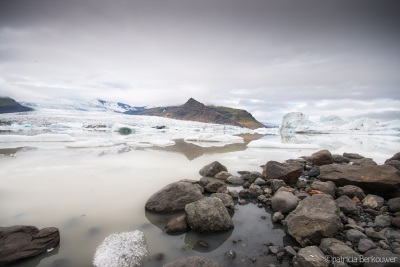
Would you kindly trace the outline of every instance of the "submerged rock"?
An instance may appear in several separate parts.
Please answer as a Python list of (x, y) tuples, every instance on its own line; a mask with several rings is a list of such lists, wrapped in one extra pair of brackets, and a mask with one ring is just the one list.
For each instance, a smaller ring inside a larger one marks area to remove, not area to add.
[(147, 201), (145, 205), (145, 209), (149, 211), (163, 213), (168, 213), (172, 212), (183, 211), (186, 204), (196, 201), (204, 197), (202, 194), (197, 187), (197, 186), (190, 183), (182, 182), (176, 182), (166, 186), (157, 192), (152, 195)]
[(186, 217), (183, 215), (169, 221), (166, 226), (166, 230), (165, 228), (166, 233), (170, 234), (183, 233), (188, 231), (189, 229), (189, 228), (186, 221)]
[(174, 261), (164, 265), (163, 267), (212, 267), (222, 267), (219, 263), (213, 260), (202, 257), (196, 256), (191, 256), (193, 257), (180, 258)]
[(96, 267), (141, 267), (148, 256), (148, 252), (144, 234), (140, 231), (136, 230), (131, 232), (126, 232), (111, 234), (97, 247), (92, 264)]
[(17, 226), (5, 227), (0, 227), (0, 265), (8, 264), (38, 255), (47, 252), (48, 249), (51, 249), (59, 245), (60, 239), (60, 233), (58, 229), (53, 227), (45, 228), (41, 230), (34, 226), (29, 226), (15, 225)]

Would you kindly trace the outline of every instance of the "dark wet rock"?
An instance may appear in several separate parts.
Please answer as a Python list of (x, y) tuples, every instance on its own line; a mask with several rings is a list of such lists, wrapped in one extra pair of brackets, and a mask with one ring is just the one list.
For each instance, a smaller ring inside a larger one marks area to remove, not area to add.
[(229, 190), (228, 194), (231, 196), (232, 196), (233, 199), (238, 199), (239, 195), (239, 193), (235, 190)]
[(285, 253), (291, 257), (293, 257), (297, 255), (297, 253), (295, 249), (291, 246), (285, 246), (284, 249)]
[(286, 183), (282, 180), (275, 179), (271, 180), (271, 188), (273, 193), (275, 193), (280, 187), (285, 186), (286, 186)]
[(392, 217), (391, 223), (392, 225), (400, 229), (400, 217), (394, 217), (393, 219)]
[(297, 162), (285, 163), (281, 163), (274, 161), (268, 161), (265, 168), (266, 178), (269, 179), (275, 179), (282, 180), (287, 184), (296, 184), (296, 183), (298, 179), (301, 175), (303, 171), (303, 165)]
[(359, 240), (358, 246), (357, 248), (360, 253), (364, 253), (372, 249), (378, 248), (377, 247), (377, 246), (372, 240), (365, 238)]
[(206, 249), (209, 248), (209, 244), (204, 241), (200, 240), (198, 242), (197, 240), (197, 245), (201, 247), (206, 248)]
[(345, 195), (340, 197), (335, 200), (340, 210), (346, 214), (357, 214), (358, 210), (356, 205), (354, 201)]
[(385, 233), (380, 232), (376, 232), (373, 228), (367, 227), (369, 228), (365, 228), (365, 234), (370, 238), (374, 240), (385, 240), (386, 238), (384, 234)]
[(384, 199), (381, 197), (377, 195), (368, 194), (363, 200), (362, 198), (362, 205), (364, 209), (368, 208), (373, 209), (377, 209), (381, 208), (384, 204)]
[(255, 199), (259, 196), (263, 194), (263, 190), (259, 189), (244, 189), (239, 192), (239, 196), (240, 198), (251, 199)]
[(394, 213), (396, 212), (400, 212), (400, 197), (395, 198), (389, 199), (388, 204), (389, 210)]
[(345, 157), (351, 159), (361, 159), (365, 158), (365, 157), (356, 153), (345, 153), (347, 152), (343, 153), (343, 157)]
[(320, 151), (313, 153), (309, 158), (313, 165), (321, 166), (323, 165), (332, 164), (333, 162), (333, 158), (331, 154), (328, 150), (320, 150)]
[(353, 229), (351, 229), (346, 232), (346, 236), (347, 240), (348, 240), (354, 243), (358, 243), (361, 239), (364, 239), (368, 237), (363, 233), (360, 231)]
[(359, 160), (358, 160), (353, 163), (353, 165), (358, 166), (370, 166), (377, 165), (377, 163), (370, 158), (364, 158)]
[(192, 203), (186, 205), (185, 210), (186, 214), (187, 222), (189, 226), (193, 231), (200, 232), (215, 232), (228, 230), (234, 227), (232, 220), (227, 210), (221, 200), (217, 198), (213, 197), (207, 197)]
[(167, 225), (166, 226), (166, 230), (165, 228), (166, 233), (171, 234), (183, 233), (188, 231), (189, 229), (188, 224), (187, 224), (185, 215), (183, 215), (169, 221)]
[(0, 265), (6, 265), (44, 253), (49, 249), (51, 249), (59, 245), (60, 241), (60, 233), (58, 229), (53, 227), (44, 228), (40, 230), (36, 227), (32, 226), (28, 226), (16, 225), (17, 226), (5, 227), (0, 227)]
[(327, 182), (315, 181), (310, 185), (311, 189), (320, 191), (330, 195), (334, 198), (335, 198), (336, 191), (337, 189), (334, 183), (330, 181)]
[(216, 193), (221, 193), (228, 194), (229, 192), (228, 187), (227, 189), (227, 185), (224, 185), (218, 188)]
[(338, 186), (355, 185), (370, 193), (387, 196), (390, 193), (396, 192), (400, 187), (400, 174), (398, 170), (392, 166), (386, 165), (359, 166), (347, 165), (340, 165), (332, 164), (330, 165), (325, 165), (320, 168), (321, 173), (319, 179), (323, 181), (333, 181)]
[(242, 178), (235, 176), (231, 176), (229, 177), (224, 181), (227, 183), (235, 185), (241, 185), (245, 182)]
[(147, 201), (145, 205), (145, 209), (149, 211), (163, 213), (168, 213), (180, 211), (184, 210), (186, 204), (196, 201), (204, 197), (196, 186), (192, 184), (184, 182), (176, 182), (166, 186), (152, 195)]
[[(343, 257), (346, 263), (348, 261), (345, 259), (350, 259), (359, 258), (360, 255), (357, 253), (350, 247), (345, 243), (341, 241), (334, 238), (325, 238), (321, 240), (321, 243), (319, 247), (324, 254), (336, 257)], [(350, 261), (350, 265), (354, 265), (351, 263)]]
[(220, 187), (224, 186), (225, 184), (221, 182), (217, 181), (213, 182), (208, 183), (204, 188), (205, 190), (206, 191), (210, 193), (216, 193)]
[(192, 256), (190, 257), (180, 258), (174, 261), (164, 265), (163, 267), (193, 267), (223, 267), (219, 263), (213, 260), (202, 257), (196, 256)]
[(215, 197), (220, 199), (226, 208), (233, 209), (234, 207), (234, 203), (233, 199), (229, 194), (221, 193), (214, 193), (209, 196), (211, 197)]
[(320, 170), (319, 166), (315, 166), (308, 172), (308, 176), (311, 177), (316, 177), (320, 174)]
[(381, 231), (383, 232), (385, 237), (389, 240), (400, 240), (400, 231), (396, 229), (391, 228), (387, 228)]
[(385, 160), (385, 165), (389, 165), (395, 168), (400, 171), (400, 160), (387, 160), (386, 162)]
[(283, 191), (279, 191), (272, 197), (271, 202), (272, 209), (275, 211), (279, 211), (283, 213), (284, 214), (286, 214), (290, 212), (295, 209), (299, 202), (299, 199), (291, 193), (289, 192)]
[(364, 262), (363, 267), (395, 267), (400, 266), (400, 255), (392, 253), (392, 252), (388, 250), (376, 249), (371, 249), (364, 254), (364, 258), (368, 258), (383, 259), (385, 258), (390, 260), (390, 262), (383, 263), (374, 261), (375, 262)]
[(343, 164), (345, 163), (346, 164), (350, 162), (350, 159), (341, 155), (334, 154), (333, 156), (332, 154), (332, 156), (334, 163)]
[(319, 244), (322, 238), (329, 237), (334, 237), (343, 226), (339, 216), (339, 209), (336, 203), (330, 195), (314, 195), (301, 201), (298, 205), (295, 210), (288, 215), (285, 220), (287, 224), (287, 233), (296, 239), (297, 242), (304, 247), (308, 245)]
[(374, 220), (375, 225), (381, 228), (383, 228), (387, 227), (391, 225), (391, 219), (389, 215), (384, 215), (382, 214), (375, 217), (375, 222)]
[(200, 175), (208, 177), (213, 177), (217, 174), (222, 171), (227, 171), (227, 168), (223, 165), (217, 161), (215, 161), (205, 166), (199, 171)]
[(250, 174), (250, 172), (248, 171), (238, 171), (237, 173), (241, 175)]
[(199, 185), (203, 187), (204, 187), (211, 182), (208, 178), (204, 177), (202, 177), (199, 181)]
[(215, 176), (215, 178), (223, 180), (225, 180), (229, 177), (233, 175), (226, 171), (222, 171), (218, 173)]
[(324, 253), (316, 246), (309, 246), (299, 250), (297, 254), (293, 259), (292, 262), (294, 267), (328, 267), (329, 265), (327, 261), (326, 262), (326, 257)]
[(364, 192), (360, 187), (352, 185), (345, 185), (347, 186), (339, 187), (337, 190), (337, 192), (338, 196), (342, 196), (345, 195), (352, 199), (356, 196), (359, 200), (361, 200), (365, 198), (366, 196)]
[(388, 161), (392, 160), (396, 160), (400, 161), (400, 152), (397, 153), (393, 156), (390, 158), (386, 160)]
[(259, 177), (254, 181), (254, 184), (261, 186), (265, 185), (266, 183), (267, 182), (263, 179)]
[(276, 223), (277, 222), (283, 221), (282, 220), (286, 217), (279, 211), (277, 212), (275, 212), (272, 217), (272, 221)]

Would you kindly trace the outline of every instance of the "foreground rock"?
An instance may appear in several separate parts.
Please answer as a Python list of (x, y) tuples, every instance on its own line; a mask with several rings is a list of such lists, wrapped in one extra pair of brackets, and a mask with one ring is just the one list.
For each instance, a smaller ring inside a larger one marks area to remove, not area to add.
[[(344, 258), (344, 260), (346, 263), (348, 258), (350, 262), (352, 258), (353, 259), (359, 259), (360, 255), (347, 245), (345, 243), (334, 238), (323, 238), (319, 247), (321, 251), (328, 255), (338, 258), (340, 257)], [(360, 261), (358, 260), (353, 260), (357, 263)], [(352, 261), (350, 265), (353, 265)], [(355, 265), (359, 265), (359, 264), (355, 264)]]
[(182, 182), (176, 182), (166, 186), (151, 196), (147, 201), (145, 205), (145, 209), (149, 211), (163, 213), (168, 213), (180, 211), (184, 211), (185, 205), (198, 200), (204, 197), (199, 190), (197, 186), (190, 183)]
[(223, 165), (217, 161), (215, 161), (205, 166), (199, 171), (200, 175), (208, 177), (214, 177), (214, 176), (222, 171), (227, 171), (227, 168)]
[(372, 165), (364, 166), (342, 165), (330, 164), (332, 165), (325, 165), (320, 167), (320, 174), (319, 178), (323, 181), (330, 181), (335, 182), (336, 186), (355, 185), (370, 193), (381, 195), (387, 195), (388, 193), (398, 191), (400, 187), (400, 174), (397, 169), (389, 165)]
[(192, 203), (186, 205), (185, 210), (186, 214), (187, 222), (189, 226), (193, 231), (202, 232), (215, 232), (228, 230), (234, 227), (233, 222), (228, 212), (223, 203), (219, 198), (213, 197), (207, 197)]
[(53, 227), (45, 228), (41, 230), (33, 226), (26, 226), (16, 225), (18, 226), (4, 227), (0, 227), (0, 265), (8, 264), (38, 255), (47, 252), (48, 249), (51, 249), (59, 245), (60, 241), (60, 234), (58, 229)]
[(186, 221), (186, 217), (183, 215), (169, 221), (167, 224), (165, 229), (166, 233), (171, 234), (175, 234), (187, 232), (189, 229), (189, 228)]
[(328, 267), (329, 265), (324, 254), (318, 247), (314, 246), (309, 246), (304, 248), (300, 249), (296, 256), (293, 259), (293, 266), (296, 267)]
[(287, 225), (287, 233), (296, 239), (299, 244), (304, 247), (310, 245), (319, 244), (322, 238), (329, 237), (334, 237), (343, 226), (339, 216), (339, 208), (331, 196), (323, 194), (324, 195), (315, 195), (306, 198), (299, 203), (295, 210), (288, 215), (286, 219)]
[(96, 250), (93, 261), (93, 265), (96, 267), (123, 267), (121, 266), (137, 267), (142, 266), (144, 262), (148, 256), (148, 252), (145, 240), (145, 235), (140, 231), (136, 230), (132, 232), (127, 232), (112, 234), (107, 237), (99, 246)]
[[(379, 249), (373, 249), (368, 251), (364, 254), (364, 258), (368, 259), (372, 259), (367, 262), (364, 262), (363, 267), (391, 267), (400, 266), (400, 255), (392, 253), (391, 251)], [(371, 260), (373, 259), (378, 259), (379, 261), (376, 260), (374, 261)], [(382, 262), (385, 261), (387, 262)]]
[(333, 158), (331, 154), (328, 150), (322, 150), (312, 154), (309, 158), (313, 165), (321, 166), (323, 165), (332, 164), (333, 162)]
[(296, 162), (285, 163), (281, 163), (274, 161), (269, 161), (266, 165), (264, 171), (264, 173), (267, 179), (275, 179), (282, 180), (287, 184), (295, 184), (302, 173), (303, 171), (303, 167), (300, 163)]
[(219, 264), (216, 261), (202, 257), (196, 256), (191, 256), (193, 257), (181, 258), (180, 258), (174, 261), (164, 265), (163, 267), (212, 267), (219, 267), (223, 266)]
[(299, 202), (299, 198), (298, 198), (291, 193), (286, 191), (279, 191), (272, 197), (271, 204), (273, 210), (275, 211), (279, 211), (284, 214), (286, 214), (295, 209)]

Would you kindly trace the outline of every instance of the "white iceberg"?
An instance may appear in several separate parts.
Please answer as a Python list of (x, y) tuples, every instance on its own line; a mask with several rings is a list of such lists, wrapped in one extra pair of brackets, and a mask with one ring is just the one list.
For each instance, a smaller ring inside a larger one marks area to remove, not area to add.
[(164, 140), (160, 139), (156, 139), (154, 140), (150, 140), (149, 143), (155, 146), (158, 146), (163, 147), (175, 145), (175, 142), (171, 140)]
[(319, 149), (320, 147), (316, 144), (303, 144), (299, 143), (297, 144), (289, 143), (285, 143), (275, 142), (264, 140), (255, 140), (250, 142), (247, 146), (247, 147), (256, 148), (272, 148), (291, 149)]
[(22, 135), (0, 135), (0, 142), (6, 143), (7, 142), (74, 142), (75, 140), (74, 138), (69, 135), (65, 134), (41, 134), (32, 136)]
[(108, 139), (100, 138), (95, 138), (89, 140), (79, 141), (65, 145), (66, 148), (89, 148), (104, 147), (108, 147), (116, 145)]
[(144, 234), (138, 230), (130, 232), (115, 233), (110, 235), (98, 246), (94, 255), (93, 264), (96, 267), (139, 267), (143, 265), (148, 256), (148, 252), (147, 248)]
[(205, 134), (199, 134), (184, 138), (184, 141), (204, 142), (214, 142), (233, 143), (243, 143), (243, 138), (238, 136), (229, 135), (229, 134), (218, 135), (207, 133), (203, 133)]

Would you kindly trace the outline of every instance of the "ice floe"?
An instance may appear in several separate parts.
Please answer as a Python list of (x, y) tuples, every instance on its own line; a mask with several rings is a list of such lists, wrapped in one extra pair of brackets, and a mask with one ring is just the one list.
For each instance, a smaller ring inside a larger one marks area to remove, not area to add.
[(66, 148), (89, 148), (104, 147), (108, 147), (116, 145), (108, 139), (100, 138), (95, 138), (93, 139), (81, 141), (78, 141), (65, 145)]
[(0, 135), (0, 142), (74, 142), (75, 138), (71, 137), (70, 135), (64, 134), (40, 134), (31, 136), (23, 135)]
[(166, 140), (157, 139), (153, 140), (150, 140), (149, 143), (155, 146), (158, 146), (163, 147), (175, 145), (175, 142), (171, 140)]
[(247, 146), (247, 147), (258, 148), (272, 148), (291, 149), (316, 149), (321, 148), (316, 144), (305, 144), (299, 143), (293, 144), (295, 143), (283, 143), (270, 141), (264, 140), (255, 140), (250, 142)]
[(239, 136), (235, 136), (227, 134), (219, 135), (212, 134), (208, 133), (202, 133), (204, 134), (199, 134), (191, 136), (184, 138), (184, 141), (204, 142), (214, 142), (233, 143), (243, 143), (243, 138)]

